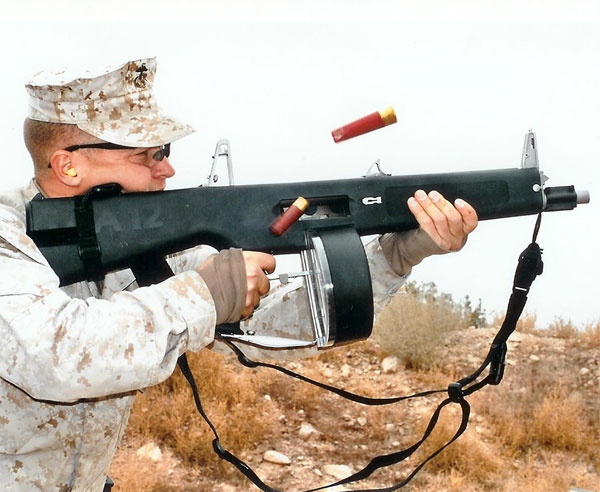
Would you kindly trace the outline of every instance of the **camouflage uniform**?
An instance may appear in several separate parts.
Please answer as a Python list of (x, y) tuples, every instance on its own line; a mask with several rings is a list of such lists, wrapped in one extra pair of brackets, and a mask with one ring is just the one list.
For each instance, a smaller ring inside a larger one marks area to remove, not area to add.
[[(33, 181), (26, 189), (0, 194), (0, 337), (0, 489), (8, 491), (101, 491), (109, 464), (124, 430), (136, 390), (161, 382), (172, 373), (178, 356), (187, 350), (197, 351), (213, 342), (215, 313), (211, 296), (200, 276), (194, 269), (215, 251), (208, 247), (198, 247), (171, 258), (170, 263), (177, 275), (152, 287), (138, 288), (129, 269), (109, 274), (103, 282), (91, 283), (84, 282), (59, 288), (59, 280), (25, 231), (24, 203), (39, 191)], [(263, 301), (247, 325), (259, 334), (284, 336), (288, 338), (307, 337), (312, 333), (303, 281), (298, 281), (274, 289)], [(371, 269), (377, 312), (404, 279), (391, 272), (377, 240), (366, 246)], [(249, 354), (272, 358), (312, 354), (316, 348), (287, 351), (247, 350)]]

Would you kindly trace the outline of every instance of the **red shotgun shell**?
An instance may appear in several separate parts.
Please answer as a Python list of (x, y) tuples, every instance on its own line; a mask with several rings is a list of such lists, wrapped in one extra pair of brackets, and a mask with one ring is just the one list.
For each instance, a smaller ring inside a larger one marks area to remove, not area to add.
[(364, 134), (383, 127), (398, 122), (394, 111), (392, 107), (389, 107), (381, 111), (375, 112), (348, 124), (331, 131), (333, 138), (336, 143)]
[(302, 197), (298, 197), (291, 206), (276, 218), (269, 227), (270, 233), (275, 236), (281, 236), (284, 232), (288, 230), (290, 226), (300, 218), (309, 205), (308, 201)]

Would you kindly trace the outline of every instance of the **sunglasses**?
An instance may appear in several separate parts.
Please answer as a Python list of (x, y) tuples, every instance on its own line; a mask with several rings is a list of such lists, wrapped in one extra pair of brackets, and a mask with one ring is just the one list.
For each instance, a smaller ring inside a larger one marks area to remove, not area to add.
[[(120, 145), (111, 143), (95, 143), (93, 144), (89, 144), (75, 145), (65, 148), (64, 150), (69, 152), (73, 152), (77, 150), (84, 149), (92, 149), (115, 150), (128, 150), (139, 148), (137, 147), (124, 146)], [(159, 148), (152, 156), (153, 160), (162, 161), (165, 157), (169, 157), (170, 153), (170, 148), (171, 144), (167, 143)], [(51, 164), (49, 163), (47, 168), (51, 168)]]

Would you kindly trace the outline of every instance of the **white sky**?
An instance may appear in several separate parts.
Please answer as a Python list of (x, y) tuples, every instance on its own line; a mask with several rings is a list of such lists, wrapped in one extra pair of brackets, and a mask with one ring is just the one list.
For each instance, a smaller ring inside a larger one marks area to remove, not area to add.
[[(531, 127), (537, 133), (541, 169), (551, 178), (548, 185), (574, 185), (591, 191), (592, 203), (572, 211), (545, 215), (539, 241), (544, 250), (545, 272), (533, 285), (528, 307), (543, 325), (558, 315), (581, 324), (600, 319), (595, 283), (600, 272), (597, 256), (600, 143), (600, 7), (591, 2), (523, 1), (492, 2), (392, 1), (248, 1), (194, 2), (190, 1), (104, 2), (61, 1), (59, 5), (29, 0), (4, 5), (0, 25), (0, 52), (3, 63), (0, 104), (4, 175), (3, 188), (22, 185), (32, 174), (20, 130), (27, 103), (23, 83), (37, 69), (67, 65), (100, 66), (154, 54), (159, 59), (156, 92), (163, 108), (194, 126), (198, 132), (173, 146), (172, 161), (178, 172), (170, 188), (192, 187), (205, 180), (217, 139), (230, 139), (237, 184), (359, 177), (378, 158), (386, 172), (402, 174), (519, 167), (524, 134)], [(529, 241), (535, 217), (483, 222), (461, 254), (428, 259), (414, 270), (413, 280), (433, 281), (444, 291), (481, 300), (488, 311), (504, 311), (518, 254)], [(391, 104), (397, 112), (398, 124), (340, 144), (333, 144), (331, 129)]]

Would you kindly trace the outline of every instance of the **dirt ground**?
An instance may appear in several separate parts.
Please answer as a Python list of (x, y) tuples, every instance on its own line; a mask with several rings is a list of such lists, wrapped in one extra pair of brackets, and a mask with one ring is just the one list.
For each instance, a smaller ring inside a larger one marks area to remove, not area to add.
[[(570, 450), (568, 445), (558, 449), (542, 445), (525, 449), (505, 447), (498, 425), (498, 408), (515, 406), (518, 399), (542, 391), (554, 382), (563, 382), (568, 395), (577, 395), (587, 420), (600, 421), (600, 348), (584, 349), (569, 340), (517, 332), (511, 336), (504, 380), (499, 387), (487, 387), (471, 397), (472, 412), (468, 430), (461, 438), (425, 468), (405, 490), (418, 491), (544, 490), (566, 492), (572, 487), (600, 492), (598, 457), (583, 456), (577, 449)], [(303, 384), (281, 375), (271, 394), (259, 395), (261, 401), (246, 412), (261, 412), (270, 429), (268, 440), (246, 447), (240, 455), (266, 483), (281, 491), (304, 490), (333, 482), (364, 467), (374, 456), (400, 451), (418, 440), (438, 402), (445, 398), (444, 394), (401, 402), (389, 407), (367, 407), (347, 401), (327, 392), (303, 388)], [(340, 349), (320, 358), (286, 363), (286, 367), (328, 383), (371, 396), (387, 397), (405, 395), (433, 388), (445, 388), (447, 384), (472, 372), (483, 360), (496, 329), (470, 329), (452, 333), (440, 352), (441, 363), (436, 370), (421, 372), (407, 370), (400, 360), (396, 368), (383, 367), (383, 358), (374, 342), (368, 341)], [(201, 467), (189, 465), (161, 442), (149, 442), (148, 437), (127, 433), (111, 468), (111, 475), (117, 484), (112, 491), (179, 491), (244, 492), (258, 489), (236, 472), (224, 471), (217, 458)], [(405, 478), (425, 455), (419, 454), (404, 464), (380, 471), (358, 485), (339, 486), (327, 490), (366, 490), (391, 486)], [(459, 407), (452, 405), (444, 414), (442, 432), (432, 436), (433, 444), (425, 452), (433, 452), (460, 423)], [(283, 454), (282, 465), (265, 460), (265, 452), (270, 450)], [(214, 412), (209, 397), (205, 406), (209, 415)], [(237, 369), (237, 360), (227, 359), (224, 363)], [(138, 452), (145, 444), (150, 453)]]

